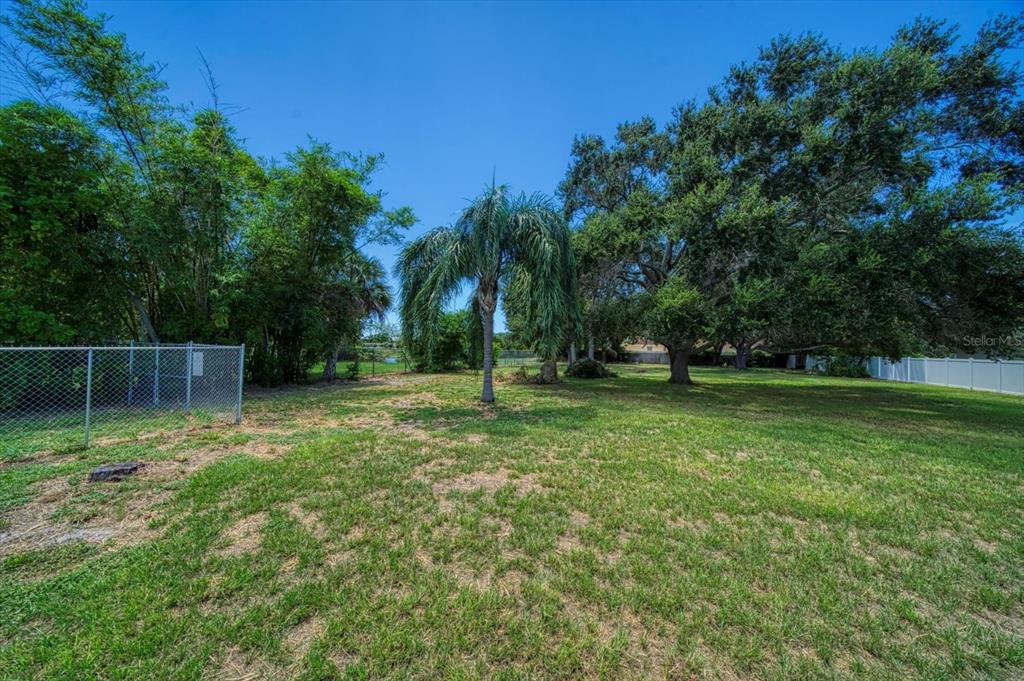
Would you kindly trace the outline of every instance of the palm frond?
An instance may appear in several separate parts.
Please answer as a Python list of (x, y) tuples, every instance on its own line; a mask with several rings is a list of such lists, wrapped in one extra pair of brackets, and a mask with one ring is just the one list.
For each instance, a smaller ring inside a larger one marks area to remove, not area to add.
[(545, 357), (552, 357), (561, 349), (568, 329), (575, 329), (579, 323), (576, 268), (571, 241), (571, 229), (549, 199), (539, 194), (528, 195), (522, 194), (510, 202), (509, 210), (511, 255), (512, 266), (519, 283), (528, 294), (527, 321), (537, 332), (537, 348)]
[(438, 227), (407, 245), (400, 254), (396, 272), (401, 282), (400, 299), (400, 311), (402, 319), (402, 336), (407, 348), (413, 348), (419, 339), (424, 342), (427, 353), (431, 353), (442, 313), (466, 280), (474, 275), (474, 261), (473, 254), (460, 229), (452, 227)]

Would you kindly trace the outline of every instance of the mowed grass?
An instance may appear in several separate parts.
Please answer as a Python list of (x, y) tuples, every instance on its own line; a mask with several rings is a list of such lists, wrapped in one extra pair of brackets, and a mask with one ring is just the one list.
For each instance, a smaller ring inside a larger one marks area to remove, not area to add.
[[(9, 678), (681, 678), (1020, 678), (1024, 668), (1024, 399), (1003, 395), (863, 380), (830, 379), (776, 371), (696, 369), (694, 387), (669, 386), (665, 370), (624, 368), (618, 378), (547, 386), (501, 384), (494, 408), (479, 405), (479, 375), (398, 376), (351, 385), (262, 392), (247, 397), (244, 424), (177, 432), (75, 452), (28, 454), (0, 463), (0, 496), (13, 499), (4, 516), (9, 535), (23, 529), (41, 545), (10, 543), (0, 563), (0, 675)], [(83, 482), (90, 465), (125, 458), (150, 462), (136, 480), (96, 485)]]

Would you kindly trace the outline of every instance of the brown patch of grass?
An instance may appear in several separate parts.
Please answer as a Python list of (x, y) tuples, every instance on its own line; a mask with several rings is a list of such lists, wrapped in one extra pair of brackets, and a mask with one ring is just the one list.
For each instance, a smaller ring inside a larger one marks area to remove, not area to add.
[(218, 681), (255, 681), (259, 679), (274, 679), (282, 677), (282, 671), (267, 661), (253, 654), (243, 653), (237, 646), (232, 646), (226, 652), (218, 668), (215, 660), (211, 659), (205, 678)]
[(680, 517), (671, 519), (668, 524), (671, 528), (687, 530), (688, 532), (699, 533), (706, 531), (707, 527), (707, 523), (705, 521), (698, 519), (691, 519)]
[(419, 408), (425, 406), (436, 406), (444, 403), (432, 392), (419, 392), (386, 399), (381, 401), (381, 404), (401, 409), (406, 409)]
[(425, 568), (429, 569), (433, 568), (434, 564), (433, 560), (428, 551), (421, 546), (417, 546), (414, 551), (414, 557), (417, 562)]
[(556, 551), (560, 553), (567, 553), (582, 548), (582, 542), (574, 533), (568, 532), (558, 537), (556, 541)]
[(326, 657), (334, 664), (339, 672), (343, 672), (350, 666), (358, 662), (358, 657), (350, 652), (342, 650), (335, 650)]
[(434, 484), (433, 491), (435, 495), (444, 495), (452, 491), (467, 492), (483, 489), (488, 493), (492, 493), (505, 486), (510, 484), (514, 486), (517, 493), (522, 494), (541, 489), (536, 474), (517, 475), (507, 469), (501, 468), (494, 471), (479, 471), (462, 475), (455, 478), (440, 481)]
[(480, 571), (469, 567), (459, 563), (453, 563), (445, 566), (445, 572), (453, 577), (461, 586), (468, 587), (481, 591), (486, 591), (490, 589), (493, 579), (493, 575), (490, 569)]
[(989, 627), (993, 627), (999, 630), (1006, 635), (1019, 639), (1024, 639), (1024, 616), (1019, 612), (1009, 615), (989, 610), (987, 610), (980, 614), (972, 615), (978, 622)]
[(378, 411), (350, 417), (341, 422), (344, 427), (360, 430), (368, 430), (382, 432), (400, 432), (405, 436), (418, 440), (426, 441), (432, 439), (432, 434), (410, 421), (397, 422), (392, 415), (386, 412)]
[(975, 538), (973, 541), (973, 545), (978, 549), (989, 554), (994, 554), (998, 549), (998, 544), (984, 540), (980, 538)]
[(123, 514), (118, 515), (119, 505), (106, 498), (90, 505), (88, 522), (78, 523), (54, 519), (54, 514), (77, 497), (85, 496), (92, 489), (87, 485), (72, 486), (68, 477), (56, 477), (37, 482), (35, 486), (38, 492), (32, 500), (7, 512), (3, 517), (9, 527), (0, 534), (0, 556), (14, 554), (38, 548), (78, 541), (103, 544), (116, 548), (149, 540), (158, 535), (158, 531), (150, 526), (158, 516), (157, 507), (169, 498), (171, 492), (160, 489), (138, 489), (124, 492)]
[(506, 469), (502, 468), (495, 471), (479, 471), (433, 482), (432, 487), (433, 496), (437, 499), (441, 512), (446, 513), (451, 511), (454, 507), (448, 495), (453, 492), (466, 493), (483, 489), (488, 495), (507, 485), (513, 485), (517, 494), (522, 494), (541, 489), (535, 474), (529, 474), (518, 476)]
[(225, 556), (235, 556), (254, 551), (261, 544), (261, 530), (267, 519), (267, 515), (264, 511), (242, 518), (228, 529), (224, 536), (229, 542), (227, 546), (218, 551), (218, 555)]
[(455, 460), (448, 458), (439, 458), (417, 466), (413, 471), (411, 476), (413, 480), (431, 483), (434, 478), (434, 474), (455, 464)]
[(323, 539), (327, 533), (325, 528), (317, 515), (313, 512), (303, 509), (298, 502), (293, 502), (287, 506), (289, 514), (297, 520), (302, 525), (304, 529), (318, 539)]
[(579, 529), (589, 525), (591, 521), (590, 516), (578, 510), (573, 510), (570, 515), (570, 522), (567, 531), (556, 539), (556, 551), (559, 553), (565, 553), (582, 548), (582, 543), (578, 535)]
[(292, 656), (297, 660), (303, 658), (316, 640), (322, 637), (326, 627), (321, 617), (315, 616), (306, 619), (290, 629), (284, 637), (283, 642), (284, 647), (291, 652)]

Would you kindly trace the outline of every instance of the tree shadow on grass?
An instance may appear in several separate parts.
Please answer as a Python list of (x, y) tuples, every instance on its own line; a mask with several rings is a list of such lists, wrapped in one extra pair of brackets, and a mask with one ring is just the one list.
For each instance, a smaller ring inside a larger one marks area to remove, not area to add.
[(446, 435), (452, 438), (473, 434), (505, 439), (518, 439), (527, 437), (541, 430), (549, 430), (558, 423), (563, 430), (574, 430), (585, 429), (601, 416), (596, 410), (582, 402), (571, 405), (559, 405), (543, 402), (526, 405), (506, 404), (463, 406), (426, 406), (394, 409), (395, 421), (412, 424), (429, 432)]
[(848, 437), (853, 455), (869, 441), (881, 439), (905, 447), (906, 452), (936, 455), (1005, 472), (1022, 471), (1021, 445), (1024, 441), (1024, 402), (1012, 396), (937, 388), (928, 386), (887, 383), (870, 379), (832, 379), (766, 370), (740, 375), (729, 370), (712, 369), (695, 372), (696, 384), (687, 386), (667, 384), (667, 372), (624, 373), (615, 379), (572, 382), (559, 387), (567, 394), (620, 410), (634, 409), (664, 415), (676, 412), (687, 415), (719, 416), (743, 427), (744, 433), (759, 432), (765, 436), (813, 445), (820, 435)]
[(574, 382), (567, 388), (577, 395), (588, 394), (653, 404), (705, 407), (727, 412), (790, 415), (795, 408), (802, 416), (819, 417), (914, 419), (918, 423), (925, 421), (955, 426), (967, 419), (983, 421), (987, 427), (1010, 433), (1024, 434), (1024, 399), (990, 393), (966, 392), (962, 395), (928, 386), (887, 383), (870, 379), (848, 379), (847, 383), (838, 384), (815, 377), (795, 376), (777, 372), (768, 372), (755, 377), (763, 380), (732, 381), (726, 370), (717, 370), (722, 373), (698, 376), (696, 384), (688, 386), (669, 384), (645, 375), (626, 375), (604, 381)]

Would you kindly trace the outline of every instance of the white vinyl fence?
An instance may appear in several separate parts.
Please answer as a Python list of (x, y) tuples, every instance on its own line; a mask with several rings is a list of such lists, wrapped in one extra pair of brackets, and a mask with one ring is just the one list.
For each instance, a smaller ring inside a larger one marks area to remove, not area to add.
[[(873, 378), (902, 382), (917, 383), (991, 391), (1024, 396), (1024, 360), (993, 360), (966, 358), (903, 358), (895, 362), (881, 357), (872, 357), (866, 361), (866, 368)], [(823, 362), (819, 357), (807, 356), (805, 366), (806, 370), (817, 370)]]

